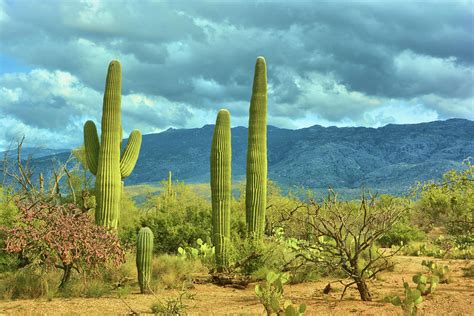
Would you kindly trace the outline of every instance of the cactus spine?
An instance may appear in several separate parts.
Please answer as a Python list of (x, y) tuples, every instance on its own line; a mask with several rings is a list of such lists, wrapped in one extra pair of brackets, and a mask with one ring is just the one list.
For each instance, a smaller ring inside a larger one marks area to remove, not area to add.
[(232, 196), (231, 193), (231, 139), (230, 116), (230, 112), (222, 108), (218, 113), (212, 141), (210, 162), (211, 176), (212, 223), (212, 240), (216, 250), (216, 263), (220, 271), (228, 265), (228, 253), (227, 244), (230, 238), (230, 209)]
[(265, 59), (259, 56), (256, 61), (252, 93), (250, 104), (247, 159), (246, 188), (246, 215), (247, 231), (250, 237), (260, 241), (264, 233), (267, 187), (267, 141), (266, 137), (267, 131), (267, 76)]
[(121, 157), (122, 130), (120, 110), (121, 108), (121, 66), (119, 62), (114, 60), (109, 64), (103, 101), (103, 110), (101, 126), (101, 141), (99, 142), (96, 126), (92, 121), (87, 121), (84, 126), (84, 141), (87, 165), (91, 173), (96, 176), (96, 207), (95, 216), (96, 224), (108, 227), (117, 228), (120, 209), (120, 204), (122, 189), (122, 179), (130, 175), (137, 161), (142, 139), (141, 134), (138, 130), (132, 131), (125, 149)]
[(140, 290), (142, 294), (150, 289), (151, 274), (152, 268), (153, 246), (153, 242), (154, 238), (153, 233), (150, 228), (144, 227), (140, 229), (138, 234), (137, 243), (136, 263), (138, 274), (138, 279)]

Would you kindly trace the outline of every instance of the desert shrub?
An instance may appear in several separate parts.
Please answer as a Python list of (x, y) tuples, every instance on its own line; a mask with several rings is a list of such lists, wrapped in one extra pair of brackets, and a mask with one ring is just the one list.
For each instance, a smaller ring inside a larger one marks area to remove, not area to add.
[(178, 248), (178, 256), (182, 257), (189, 260), (199, 260), (210, 272), (216, 268), (215, 259), (215, 247), (211, 245), (210, 240), (204, 242), (199, 238), (196, 242), (196, 247), (188, 246)]
[(426, 239), (426, 234), (421, 230), (415, 226), (409, 223), (397, 222), (391, 231), (385, 234), (379, 239), (378, 244), (382, 247), (389, 248), (396, 245), (406, 245), (415, 242), (422, 241)]
[(0, 297), (3, 299), (33, 299), (43, 297), (49, 297), (54, 295), (57, 284), (59, 284), (60, 276), (58, 273), (44, 271), (35, 267), (26, 267), (13, 272), (5, 273), (0, 280)]
[(441, 181), (432, 181), (420, 184), (414, 189), (414, 195), (419, 198), (415, 205), (415, 208), (418, 214), (418, 220), (426, 227), (442, 226), (446, 228), (447, 232), (452, 235), (472, 235), (474, 228), (473, 210), (474, 208), (474, 166), (468, 161), (464, 161), (466, 168), (462, 170), (451, 170), (445, 173)]
[(312, 230), (312, 238), (300, 246), (306, 251), (301, 254), (307, 261), (315, 263), (323, 262), (334, 269), (338, 269), (345, 273), (347, 277), (351, 279), (344, 287), (341, 298), (349, 286), (356, 285), (362, 300), (371, 301), (371, 295), (367, 285), (367, 280), (375, 277), (379, 273), (393, 267), (393, 263), (389, 259), (398, 253), (379, 249), (375, 246), (381, 236), (391, 231), (392, 227), (402, 218), (407, 210), (407, 205), (399, 204), (394, 199), (386, 201), (375, 198), (363, 196), (361, 201), (341, 202), (337, 201), (335, 193), (330, 189), (328, 199), (323, 203), (311, 202), (312, 206), (310, 210), (311, 218), (301, 220)]
[(186, 290), (184, 284), (182, 288), (176, 297), (160, 300), (152, 304), (151, 309), (152, 313), (156, 315), (170, 316), (175, 315), (185, 315), (189, 307), (185, 301), (194, 299), (194, 295)]
[(102, 296), (111, 292), (111, 288), (109, 284), (103, 282), (103, 280), (97, 279), (93, 279), (88, 282), (85, 285), (84, 293), (85, 297), (90, 298), (95, 298), (102, 297)]
[(2, 231), (6, 234), (6, 252), (20, 254), (30, 265), (39, 267), (63, 270), (63, 276), (59, 287), (64, 287), (69, 280), (73, 269), (85, 272), (91, 272), (109, 263), (117, 266), (124, 261), (124, 252), (115, 233), (111, 232), (106, 228), (94, 224), (91, 217), (73, 204), (65, 205), (56, 205), (51, 202), (24, 200), (18, 200), (18, 206), (21, 213), (17, 223), (11, 228), (3, 227)]
[(173, 255), (164, 254), (154, 258), (152, 268), (152, 281), (151, 288), (154, 290), (165, 288), (166, 289), (173, 289), (180, 286), (185, 282), (190, 282), (192, 273), (208, 273), (207, 269), (203, 266), (199, 260), (187, 260), (181, 257)]
[(112, 293), (113, 288), (111, 284), (107, 283), (101, 275), (97, 275), (92, 277), (87, 277), (83, 275), (75, 275), (61, 290), (57, 292), (56, 296), (64, 298), (80, 297), (93, 298), (97, 298)]
[(210, 238), (211, 232), (211, 206), (210, 202), (192, 190), (192, 186), (186, 185), (180, 183), (173, 186), (173, 190), (174, 194), (172, 198), (168, 198), (165, 191), (158, 196), (150, 197), (146, 204), (146, 214), (141, 220), (141, 224), (150, 228), (153, 232), (155, 238), (154, 243), (156, 252), (163, 253), (175, 253), (179, 247), (194, 246), (197, 239), (206, 240)]
[(291, 237), (287, 237), (283, 229), (277, 228), (272, 236), (266, 236), (261, 243), (234, 236), (230, 249), (231, 267), (231, 271), (250, 276), (258, 280), (264, 280), (267, 274), (271, 272), (277, 273), (286, 272), (288, 275), (290, 283), (299, 283), (314, 280), (324, 273), (324, 266), (306, 262), (304, 258), (299, 255), (303, 251), (299, 245), (302, 241)]
[[(0, 185), (0, 227), (4, 227), (8, 229), (13, 226), (19, 214), (18, 208), (13, 201), (14, 197), (14, 193), (10, 188), (2, 187)], [(19, 262), (17, 254), (12, 254), (6, 251), (5, 250), (5, 241), (7, 237), (5, 231), (0, 230), (0, 273), (11, 271), (15, 270)]]
[(143, 212), (135, 205), (134, 201), (126, 191), (122, 194), (121, 205), (121, 209), (119, 221), (118, 231), (118, 235), (120, 240), (123, 245), (128, 245), (135, 244), (138, 232), (141, 227), (140, 223)]

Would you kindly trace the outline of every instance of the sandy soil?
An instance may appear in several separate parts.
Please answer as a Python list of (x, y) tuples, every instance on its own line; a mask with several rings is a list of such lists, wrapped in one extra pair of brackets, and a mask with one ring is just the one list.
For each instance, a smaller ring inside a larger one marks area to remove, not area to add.
[[(322, 294), (322, 290), (330, 280), (322, 280), (315, 282), (285, 286), (285, 296), (295, 303), (301, 303), (305, 302), (308, 306), (306, 315), (345, 315), (349, 314), (368, 315), (403, 315), (400, 308), (383, 302), (384, 295), (403, 294), (402, 287), (402, 279), (411, 280), (412, 275), (423, 270), (421, 266), (421, 260), (432, 258), (412, 257), (397, 257), (399, 264), (394, 271), (381, 274), (379, 280), (374, 280), (369, 284), (373, 297), (373, 302), (363, 302), (359, 300), (358, 294), (355, 289), (349, 289), (341, 302), (339, 298), (343, 287), (337, 283), (332, 284), (334, 291), (327, 295)], [(150, 313), (150, 305), (157, 300), (156, 296), (133, 293), (122, 300), (116, 297), (59, 299), (55, 299), (51, 301), (39, 300), (0, 301), (0, 314), (17, 315), (122, 315), (129, 314), (131, 309), (140, 314)], [(194, 299), (185, 301), (189, 306), (188, 311), (190, 315), (264, 315), (262, 306), (254, 295), (253, 284), (244, 290), (224, 288), (209, 284), (197, 285), (190, 291), (195, 294)], [(474, 263), (474, 261), (458, 260), (443, 260), (443, 264), (448, 264), (451, 270), (451, 282), (447, 284), (441, 284), (433, 295), (427, 297), (423, 303), (419, 305), (420, 315), (474, 315), (474, 278), (467, 278), (462, 276), (462, 269)], [(156, 293), (159, 298), (175, 297), (178, 292), (171, 290)]]

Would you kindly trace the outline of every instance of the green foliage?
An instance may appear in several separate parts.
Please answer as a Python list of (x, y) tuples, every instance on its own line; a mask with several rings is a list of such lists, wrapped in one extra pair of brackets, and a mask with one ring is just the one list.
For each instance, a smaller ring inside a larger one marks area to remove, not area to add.
[(456, 235), (472, 235), (474, 228), (474, 220), (472, 211), (474, 208), (474, 167), (468, 160), (465, 163), (466, 168), (462, 170), (450, 170), (443, 175), (442, 181), (438, 182), (430, 182), (419, 184), (414, 193), (419, 197), (415, 207), (419, 216), (419, 220), (425, 227), (430, 226), (443, 226), (449, 234)]
[(417, 284), (417, 288), (423, 296), (434, 293), (434, 292), (437, 287), (439, 283), (439, 279), (440, 278), (435, 275), (427, 276), (421, 273), (418, 273), (412, 277), (412, 281), (416, 284)]
[(178, 248), (178, 256), (190, 260), (199, 260), (211, 271), (215, 266), (215, 248), (208, 243), (204, 243), (201, 239), (197, 239), (196, 243), (197, 247), (187, 246)]
[(153, 242), (154, 238), (153, 233), (148, 227), (144, 227), (138, 232), (137, 243), (137, 247), (136, 262), (138, 274), (138, 279), (140, 290), (142, 294), (149, 290), (150, 288), (153, 254)]
[(150, 196), (145, 204), (146, 212), (141, 221), (142, 225), (149, 227), (153, 231), (155, 238), (155, 251), (161, 253), (176, 253), (178, 247), (193, 246), (197, 239), (208, 240), (211, 238), (211, 203), (193, 190), (193, 186), (182, 183), (176, 183), (174, 186), (174, 191), (176, 198), (170, 203), (166, 203), (163, 197), (165, 190), (159, 196)]
[[(12, 228), (19, 215), (19, 211), (17, 207), (13, 201), (14, 197), (14, 193), (11, 189), (4, 187), (0, 187), (0, 227), (8, 228)], [(16, 267), (18, 263), (18, 257), (16, 254), (12, 254), (5, 251), (5, 241), (7, 238), (4, 231), (0, 229), (0, 273), (9, 271), (13, 271)]]
[(163, 301), (161, 300), (155, 303), (151, 307), (152, 312), (156, 315), (170, 316), (179, 315), (185, 315), (187, 310), (189, 306), (185, 302), (185, 300), (194, 300), (194, 294), (187, 292), (183, 283), (183, 287), (175, 298), (169, 298)]
[(106, 294), (110, 293), (110, 287), (107, 283), (106, 285), (102, 280), (92, 279), (94, 280), (89, 281), (85, 289), (84, 293), (85, 297), (92, 298), (96, 298), (101, 297)]
[(128, 245), (135, 244), (137, 236), (137, 232), (141, 226), (140, 224), (142, 215), (143, 212), (136, 205), (134, 201), (131, 197), (129, 193), (123, 192), (121, 199), (121, 208), (122, 212), (120, 212), (119, 224), (118, 235), (122, 244)]
[(141, 143), (141, 135), (139, 131), (135, 130), (130, 134), (128, 142), (122, 154), (121, 155), (122, 130), (120, 110), (121, 106), (121, 66), (119, 62), (114, 59), (109, 65), (103, 102), (102, 133), (100, 143), (97, 133), (96, 125), (91, 121), (87, 121), (84, 126), (84, 144), (85, 148), (87, 165), (90, 172), (96, 176), (96, 224), (117, 229), (120, 212), (121, 195), (123, 188), (123, 179), (130, 175), (137, 161)]
[(283, 305), (282, 305), (284, 290), (283, 288), (284, 284), (288, 282), (289, 277), (287, 274), (271, 272), (267, 274), (265, 282), (255, 286), (255, 292), (260, 301), (264, 306), (267, 315), (282, 315), (293, 316), (302, 315), (306, 309), (306, 305), (302, 304), (298, 306), (294, 306), (290, 300), (285, 300)]
[(393, 227), (391, 231), (385, 234), (379, 239), (378, 244), (382, 247), (389, 248), (393, 246), (406, 245), (412, 242), (423, 241), (426, 239), (426, 234), (415, 226), (409, 223), (401, 222), (397, 222)]
[(250, 102), (247, 159), (246, 182), (246, 219), (248, 235), (260, 241), (264, 233), (267, 190), (267, 110), (268, 106), (267, 93), (267, 75), (265, 59), (262, 57), (258, 57), (255, 66), (252, 94)]
[(225, 269), (229, 265), (228, 258), (228, 244), (230, 241), (230, 213), (232, 197), (231, 162), (232, 158), (230, 116), (229, 111), (223, 109), (219, 111), (216, 121), (212, 142), (210, 162), (211, 184), (212, 216), (212, 240), (216, 250), (216, 264), (219, 270)]
[(444, 283), (449, 283), (450, 279), (450, 270), (448, 266), (446, 265), (438, 264), (430, 260), (423, 260), (421, 264), (427, 268), (428, 268), (430, 276), (435, 276), (437, 280), (437, 283), (446, 284)]
[(44, 271), (35, 267), (27, 267), (16, 271), (5, 274), (0, 280), (0, 297), (3, 299), (33, 299), (43, 297), (48, 297), (50, 290), (50, 283), (57, 285), (59, 282), (59, 274), (55, 275), (51, 273), (48, 274)]
[(180, 256), (163, 254), (155, 258), (153, 262), (152, 275), (152, 290), (165, 289), (173, 289), (184, 282), (190, 282), (192, 273), (207, 273), (208, 271), (199, 260), (187, 260)]
[(399, 296), (389, 296), (385, 298), (385, 301), (391, 303), (396, 306), (400, 306), (406, 314), (411, 315), (417, 315), (417, 305), (421, 303), (423, 300), (420, 290), (416, 289), (410, 289), (408, 282), (403, 282), (405, 296), (402, 298)]

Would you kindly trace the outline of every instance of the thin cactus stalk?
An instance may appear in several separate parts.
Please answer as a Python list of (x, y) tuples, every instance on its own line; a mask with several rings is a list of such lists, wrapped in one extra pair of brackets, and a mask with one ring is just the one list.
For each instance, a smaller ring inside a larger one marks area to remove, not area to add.
[(230, 237), (230, 211), (232, 195), (231, 166), (231, 139), (230, 116), (229, 111), (223, 109), (218, 112), (212, 143), (210, 160), (211, 166), (211, 189), (212, 211), (212, 240), (215, 247), (217, 269), (221, 271), (228, 265), (228, 244)]
[(171, 199), (173, 195), (172, 180), (172, 173), (170, 170), (168, 174), (167, 190), (167, 194), (169, 199)]
[(126, 177), (130, 175), (137, 161), (142, 140), (141, 133), (137, 130), (132, 131), (125, 149), (121, 156), (122, 131), (120, 110), (121, 108), (121, 66), (119, 62), (114, 60), (109, 65), (103, 102), (103, 110), (101, 126), (101, 139), (100, 143), (95, 124), (91, 121), (87, 121), (84, 126), (84, 141), (87, 165), (90, 172), (96, 176), (96, 205), (95, 216), (96, 224), (108, 227), (117, 228), (120, 210), (120, 203), (122, 192), (122, 180)]
[(39, 178), (40, 193), (44, 193), (44, 177), (43, 173), (40, 173)]
[(153, 242), (154, 238), (153, 233), (149, 227), (144, 227), (139, 230), (137, 241), (136, 263), (138, 275), (138, 280), (140, 288), (141, 294), (145, 293), (150, 290), (151, 274), (152, 270), (153, 248)]
[(254, 77), (252, 94), (250, 104), (248, 139), (247, 164), (246, 185), (246, 215), (247, 231), (249, 236), (260, 241), (264, 234), (267, 187), (267, 106), (267, 76), (265, 59), (262, 57), (258, 57), (256, 63)]

